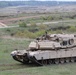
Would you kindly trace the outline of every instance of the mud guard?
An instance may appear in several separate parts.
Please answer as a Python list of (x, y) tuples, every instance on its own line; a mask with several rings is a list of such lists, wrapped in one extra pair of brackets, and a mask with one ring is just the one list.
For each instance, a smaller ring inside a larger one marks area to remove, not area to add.
[(44, 66), (39, 62), (38, 61), (34, 56), (28, 56), (28, 57), (30, 61), (35, 63), (40, 66)]

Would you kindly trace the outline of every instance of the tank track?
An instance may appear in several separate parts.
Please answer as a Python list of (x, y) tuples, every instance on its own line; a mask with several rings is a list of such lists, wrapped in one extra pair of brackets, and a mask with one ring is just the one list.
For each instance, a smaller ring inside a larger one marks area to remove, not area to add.
[(72, 62), (72, 63), (76, 62), (76, 57), (69, 57), (65, 58), (59, 58), (53, 59), (41, 60), (37, 61), (41, 64), (44, 65), (57, 64), (61, 64), (68, 63)]
[(16, 56), (13, 56), (13, 59), (21, 63), (26, 64), (30, 64), (29, 61), (32, 61), (31, 62), (31, 63), (35, 63), (36, 65), (41, 66), (53, 64), (62, 64), (71, 62), (73, 62), (71, 63), (76, 62), (76, 57), (72, 57), (64, 58), (50, 59), (44, 60), (38, 60), (34, 57), (30, 56), (28, 56), (28, 59), (30, 60), (27, 62), (19, 60), (18, 60)]
[[(33, 63), (37, 64), (37, 65), (42, 66), (42, 64), (35, 59), (35, 57), (32, 57), (32, 56), (28, 56), (29, 61), (20, 60), (17, 58), (17, 56), (13, 56), (13, 59), (21, 63), (23, 63), (23, 64), (30, 64), (30, 62)], [(29, 62), (29, 61), (31, 61)]]

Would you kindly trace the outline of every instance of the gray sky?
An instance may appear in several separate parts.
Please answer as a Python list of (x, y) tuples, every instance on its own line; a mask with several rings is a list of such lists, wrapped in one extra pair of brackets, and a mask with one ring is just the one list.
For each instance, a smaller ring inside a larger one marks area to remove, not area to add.
[(0, 0), (1, 1), (76, 1), (76, 0)]

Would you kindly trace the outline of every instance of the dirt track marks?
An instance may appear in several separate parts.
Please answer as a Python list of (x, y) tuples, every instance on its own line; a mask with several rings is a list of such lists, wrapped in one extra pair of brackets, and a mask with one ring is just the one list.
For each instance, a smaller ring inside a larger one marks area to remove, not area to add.
[(36, 15), (38, 16), (33, 16), (25, 17), (13, 18), (5, 20), (4, 18), (4, 20), (0, 20), (0, 22), (4, 22), (13, 21), (25, 19), (33, 18), (37, 18), (41, 16), (44, 16), (42, 15)]
[(3, 27), (7, 27), (7, 25), (1, 22), (0, 23), (0, 28)]

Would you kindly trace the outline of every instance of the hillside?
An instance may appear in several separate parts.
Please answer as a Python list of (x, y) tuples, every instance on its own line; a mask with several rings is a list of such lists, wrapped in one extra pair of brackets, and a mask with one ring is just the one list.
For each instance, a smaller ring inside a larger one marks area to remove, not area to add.
[(43, 1), (45, 2), (41, 1), (0, 1), (0, 5), (1, 9), (2, 7), (15, 6), (19, 6), (23, 5), (30, 6), (51, 6), (64, 5), (76, 5), (76, 2), (67, 2), (63, 1), (63, 2), (58, 1), (60, 2), (54, 1)]

